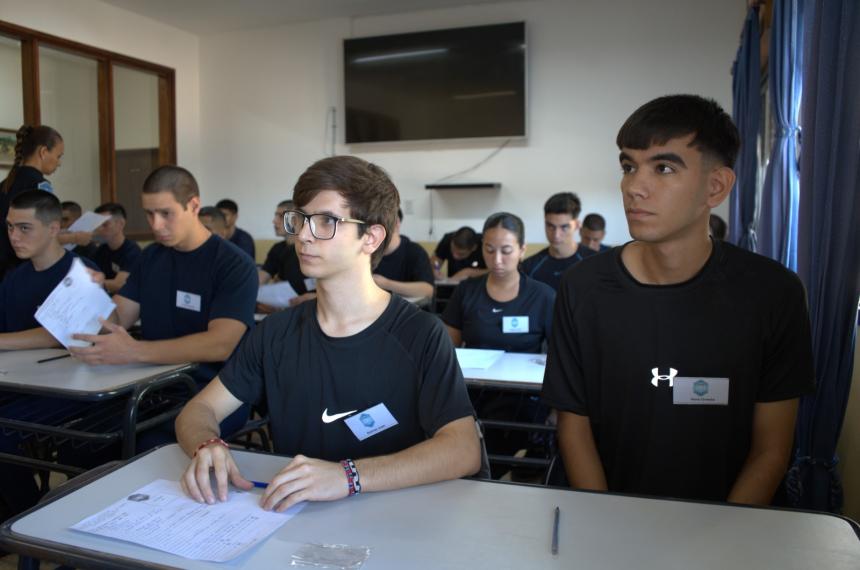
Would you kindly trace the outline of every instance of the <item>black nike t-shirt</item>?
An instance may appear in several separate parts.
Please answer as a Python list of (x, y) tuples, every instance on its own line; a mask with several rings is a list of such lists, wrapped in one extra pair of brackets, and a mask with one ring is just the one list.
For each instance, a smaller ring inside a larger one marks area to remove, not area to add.
[[(275, 452), (287, 455), (301, 454), (330, 461), (376, 456), (400, 451), (433, 436), (438, 429), (455, 420), (474, 414), (449, 335), (435, 316), (423, 311), (396, 295), (391, 300), (381, 316), (367, 328), (353, 336), (338, 338), (329, 337), (320, 329), (316, 315), (318, 303), (314, 300), (272, 315), (259, 324), (239, 347), (219, 375), (224, 385), (237, 399), (262, 406), (268, 410)], [(383, 403), (398, 424), (359, 441), (344, 420), (378, 405)]]
[(502, 303), (490, 297), (487, 288), (488, 275), (467, 279), (457, 286), (442, 315), (445, 324), (461, 331), (464, 344), (469, 348), (494, 349), (524, 353), (541, 353), (544, 341), (550, 336), (555, 292), (547, 285), (520, 274), (519, 292), (515, 299)]
[[(796, 398), (815, 389), (809, 320), (804, 289), (797, 276), (774, 261), (717, 240), (703, 269), (687, 282), (665, 286), (640, 284), (628, 273), (621, 260), (622, 246), (582, 261), (564, 274), (556, 303), (543, 389), (543, 401), (553, 408), (588, 416), (610, 491), (707, 500), (726, 500), (749, 453), (755, 404)], [(698, 402), (674, 403), (675, 390), (703, 379), (702, 392), (715, 385), (711, 379), (728, 379), (728, 403), (720, 405), (717, 393), (700, 393)]]
[(583, 247), (578, 247), (576, 252), (572, 255), (565, 258), (558, 258), (552, 257), (549, 253), (548, 247), (531, 256), (522, 262), (521, 270), (528, 276), (541, 282), (545, 283), (557, 291), (563, 274), (568, 269), (580, 261), (598, 253), (593, 250)]

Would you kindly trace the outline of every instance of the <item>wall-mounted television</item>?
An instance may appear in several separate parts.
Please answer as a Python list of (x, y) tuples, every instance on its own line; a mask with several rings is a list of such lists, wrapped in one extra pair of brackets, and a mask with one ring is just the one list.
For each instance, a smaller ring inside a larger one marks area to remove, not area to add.
[(526, 135), (526, 46), (525, 23), (513, 23), (351, 39), (344, 40), (346, 143), (358, 143), (487, 137), (522, 137)]

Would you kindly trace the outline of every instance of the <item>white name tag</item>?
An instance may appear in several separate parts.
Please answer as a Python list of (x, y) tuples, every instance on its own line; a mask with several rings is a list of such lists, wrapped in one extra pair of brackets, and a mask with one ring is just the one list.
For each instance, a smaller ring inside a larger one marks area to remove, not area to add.
[(176, 299), (176, 305), (178, 308), (200, 312), (201, 308), (201, 299), (200, 295), (177, 290)]
[(361, 441), (397, 425), (397, 421), (386, 407), (384, 403), (381, 403), (357, 414), (353, 415), (344, 421), (349, 428), (357, 438)]
[(729, 405), (729, 378), (687, 377), (675, 377), (673, 388), (673, 404), (680, 405)]
[(529, 333), (529, 316), (505, 316), (502, 323), (503, 329), (503, 333)]
[(306, 278), (305, 277), (304, 282), (305, 287), (308, 292), (313, 291), (315, 290), (316, 286), (316, 279), (314, 278)]

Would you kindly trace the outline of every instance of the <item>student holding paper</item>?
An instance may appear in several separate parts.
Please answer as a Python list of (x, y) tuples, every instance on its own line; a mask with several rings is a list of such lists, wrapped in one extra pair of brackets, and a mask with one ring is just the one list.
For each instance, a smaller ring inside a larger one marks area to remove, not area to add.
[(127, 238), (124, 232), (127, 218), (126, 209), (119, 203), (105, 203), (96, 208), (95, 213), (111, 215), (111, 218), (96, 229), (96, 234), (104, 240), (103, 244), (98, 247), (93, 259), (105, 275), (105, 289), (112, 294), (118, 292), (125, 283), (131, 270), (141, 253), (141, 248), (136, 242)]
[[(292, 200), (283, 200), (277, 205), (272, 223), (277, 236), (284, 240), (276, 244), (270, 249), (262, 266), (258, 271), (261, 285), (279, 281), (289, 282), (297, 296), (290, 300), (290, 307), (301, 303), (315, 298), (313, 279), (309, 279), (302, 273), (294, 243), (294, 237), (287, 234), (284, 228), (284, 214), (289, 210), (294, 209), (294, 204)], [(258, 303), (257, 310), (262, 313), (270, 313), (276, 311), (274, 307)]]
[[(474, 474), (480, 468), (480, 446), (472, 409), (451, 342), (439, 320), (403, 299), (384, 291), (374, 282), (371, 269), (385, 251), (395, 221), (399, 200), (398, 192), (383, 169), (354, 157), (340, 156), (317, 161), (299, 177), (294, 194), (296, 209), (285, 213), (286, 231), (296, 236), (296, 248), (303, 273), (317, 280), (317, 299), (272, 315), (256, 327), (215, 379), (184, 408), (176, 422), (179, 442), (192, 460), (181, 480), (187, 493), (196, 500), (210, 503), (226, 499), (228, 481), (245, 490), (253, 485), (241, 476), (226, 445), (220, 438), (218, 423), (247, 401), (268, 406), (275, 452), (295, 457), (270, 481), (262, 499), (262, 508), (282, 511), (303, 500), (335, 500), (364, 491), (395, 489)], [(214, 493), (209, 478), (213, 470), (217, 483)]]
[[(232, 244), (210, 233), (199, 220), (200, 198), (196, 181), (190, 172), (178, 166), (162, 166), (151, 173), (143, 185), (142, 204), (156, 241), (144, 249), (121, 290), (113, 297), (116, 304), (115, 322), (105, 322), (106, 335), (75, 335), (78, 339), (94, 343), (91, 347), (70, 349), (74, 356), (90, 364), (117, 364), (136, 363), (169, 364), (189, 362), (201, 363), (193, 374), (200, 387), (204, 386), (218, 371), (254, 322), (254, 307), (258, 282), (253, 261)], [(225, 432), (231, 433), (243, 425), (248, 411), (241, 409), (225, 428)], [(127, 331), (140, 318), (142, 340), (133, 339)]]

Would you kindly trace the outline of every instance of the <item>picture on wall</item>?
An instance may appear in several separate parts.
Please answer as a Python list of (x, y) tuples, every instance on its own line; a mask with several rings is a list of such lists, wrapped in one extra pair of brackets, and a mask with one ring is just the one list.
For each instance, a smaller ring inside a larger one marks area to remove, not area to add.
[(11, 167), (14, 163), (16, 139), (16, 131), (8, 129), (0, 128), (0, 168), (5, 167)]

